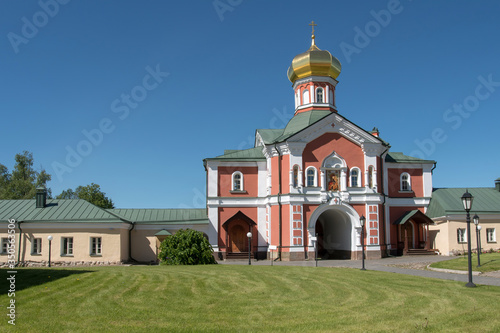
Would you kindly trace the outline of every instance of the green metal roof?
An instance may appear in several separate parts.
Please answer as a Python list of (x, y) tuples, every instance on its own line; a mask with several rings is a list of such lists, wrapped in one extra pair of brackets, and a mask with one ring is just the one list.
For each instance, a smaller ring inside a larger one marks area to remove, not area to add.
[(292, 136), (308, 127), (327, 116), (331, 115), (332, 113), (331, 111), (319, 110), (312, 110), (310, 111), (302, 112), (295, 115), (291, 118), (284, 130), (282, 135), (276, 138), (274, 142), (282, 142)]
[(131, 222), (142, 224), (208, 224), (209, 222), (206, 209), (202, 208), (203, 209), (108, 209), (107, 211)]
[(168, 231), (164, 229), (162, 229), (162, 230), (156, 233), (155, 236), (171, 236), (172, 234)]
[(84, 223), (108, 223), (125, 222), (116, 216), (82, 199), (48, 199), (45, 208), (36, 208), (36, 199), (28, 200), (0, 200), (0, 221), (4, 222), (13, 218), (19, 221), (28, 222), (61, 222)]
[(261, 137), (265, 144), (270, 144), (274, 143), (276, 139), (282, 135), (284, 131), (284, 129), (257, 129), (256, 131)]
[(403, 153), (399, 152), (388, 152), (387, 156), (386, 154), (385, 162), (392, 163), (401, 163), (418, 164), (437, 163), (433, 160), (428, 160), (420, 159), (415, 157), (404, 155)]
[(244, 150), (226, 150), (224, 155), (221, 155), (214, 158), (207, 158), (204, 160), (214, 160), (237, 161), (256, 161), (265, 160), (265, 156), (264, 156), (262, 151), (263, 147), (257, 147)]
[(462, 196), (467, 190), (474, 196), (471, 213), (475, 214), (477, 213), (500, 214), (500, 192), (493, 188), (440, 188), (438, 189), (434, 189), (430, 203), (426, 213), (426, 215), (432, 218), (444, 216), (452, 214), (465, 214), (465, 213), (461, 199)]
[(405, 224), (408, 220), (413, 218), (414, 221), (422, 223), (428, 223), (432, 224), (433, 222), (430, 218), (417, 209), (418, 210), (413, 210), (405, 212), (405, 213), (392, 224), (397, 225), (401, 225)]

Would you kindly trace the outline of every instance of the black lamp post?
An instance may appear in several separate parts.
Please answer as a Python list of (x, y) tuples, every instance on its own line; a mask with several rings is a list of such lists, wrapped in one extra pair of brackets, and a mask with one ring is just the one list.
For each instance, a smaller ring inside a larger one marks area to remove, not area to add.
[(250, 232), (247, 233), (248, 241), (248, 264), (251, 265), (251, 243), (252, 233)]
[(481, 226), (479, 226), (479, 217), (476, 213), (473, 218), (473, 221), (476, 227), (476, 235), (477, 249), (478, 263), (477, 267), (481, 267), (480, 262), (481, 245), (480, 242), (480, 234)]
[(46, 238), (48, 238), (49, 244), (49, 250), (48, 263), (48, 267), (51, 267), (51, 242), (53, 238), (53, 237), (54, 236), (50, 235)]
[(361, 231), (361, 237), (362, 255), (362, 266), (361, 270), (366, 270), (365, 267), (365, 262), (364, 243), (364, 228), (366, 220), (367, 219), (363, 216), (360, 217)]
[(464, 208), (466, 212), (467, 232), (468, 254), (468, 282), (465, 287), (476, 287), (476, 286), (472, 281), (472, 268), (471, 247), (470, 224), (470, 212), (472, 205), (473, 200), (473, 196), (466, 189), (466, 193), (463, 194), (461, 198)]

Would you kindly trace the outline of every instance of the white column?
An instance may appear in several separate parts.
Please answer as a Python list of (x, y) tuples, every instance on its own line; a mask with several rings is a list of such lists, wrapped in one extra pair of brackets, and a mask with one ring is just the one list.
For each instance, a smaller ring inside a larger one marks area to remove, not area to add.
[(330, 104), (329, 86), (327, 83), (325, 90), (325, 103)]
[(320, 178), (321, 190), (324, 191), (326, 190), (325, 183), (325, 174), (324, 170), (321, 170), (320, 173)]

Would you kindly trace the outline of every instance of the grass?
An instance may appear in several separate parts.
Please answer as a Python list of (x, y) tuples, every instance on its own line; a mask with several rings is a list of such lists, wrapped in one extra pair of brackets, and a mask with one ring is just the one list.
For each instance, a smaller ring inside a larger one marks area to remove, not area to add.
[[(484, 253), (480, 255), (481, 267), (477, 267), (478, 262), (476, 253), (472, 255), (472, 267), (473, 271), (488, 272), (500, 270), (500, 253)], [(468, 271), (468, 256), (464, 255), (456, 259), (449, 260), (433, 263), (430, 267), (439, 268), (457, 270), (461, 270)]]
[(72, 269), (56, 268), (19, 269), (16, 278), (16, 327), (9, 326), (6, 315), (9, 300), (5, 269), (0, 270), (0, 307), (6, 313), (1, 315), (0, 332), (225, 332), (457, 332), (500, 332), (500, 288), (491, 286), (465, 287), (463, 282), (429, 279), (390, 273), (343, 268), (266, 266), (212, 265), (208, 266), (149, 266), (76, 268)]

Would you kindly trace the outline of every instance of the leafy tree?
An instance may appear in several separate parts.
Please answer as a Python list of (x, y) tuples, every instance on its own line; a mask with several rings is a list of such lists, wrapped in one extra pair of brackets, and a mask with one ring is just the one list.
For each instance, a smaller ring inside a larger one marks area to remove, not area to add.
[[(40, 186), (46, 186), (51, 179), (51, 175), (49, 174), (43, 169), (39, 172), (33, 168), (34, 161), (32, 152), (25, 151), (21, 154), (16, 154), (15, 159), (16, 163), (12, 172), (13, 173), (9, 173), (8, 168), (1, 164), (0, 165), (0, 199), (31, 199), (35, 198), (36, 192), (36, 188)], [(51, 190), (49, 187), (47, 190), (49, 199), (51, 196)]]
[(71, 188), (63, 191), (60, 195), (57, 196), (57, 199), (83, 199), (97, 206), (106, 209), (110, 209), (115, 207), (111, 199), (107, 198), (105, 193), (101, 191), (99, 184), (90, 183), (92, 184), (85, 186), (79, 186), (73, 191)]
[(210, 264), (215, 264), (217, 263), (213, 255), (213, 249), (208, 240), (204, 237), (203, 233), (192, 229), (181, 229), (173, 235), (167, 237), (160, 245), (160, 252), (158, 256), (162, 264), (175, 265), (187, 265)]

